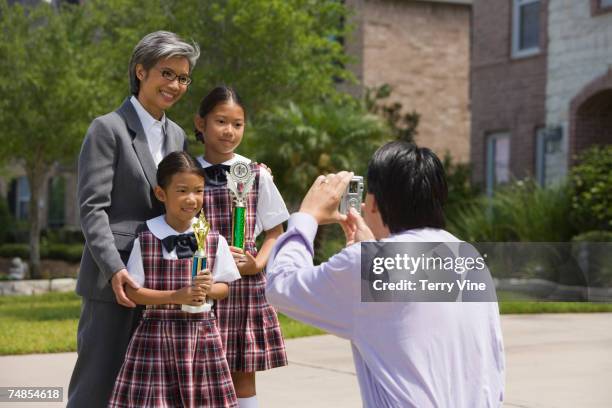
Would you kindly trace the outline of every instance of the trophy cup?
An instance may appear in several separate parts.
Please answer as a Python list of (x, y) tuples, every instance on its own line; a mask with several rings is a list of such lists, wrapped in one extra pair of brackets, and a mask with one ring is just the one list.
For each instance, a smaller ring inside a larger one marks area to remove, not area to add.
[(244, 249), (245, 242), (246, 222), (246, 212), (247, 196), (253, 185), (255, 177), (249, 165), (244, 162), (235, 162), (231, 167), (228, 175), (226, 171), (227, 179), (227, 186), (231, 193), (234, 203), (232, 225), (232, 246)]
[[(206, 242), (207, 236), (210, 230), (210, 226), (205, 217), (203, 211), (201, 211), (197, 221), (192, 225), (196, 239), (198, 248), (196, 252), (194, 253), (192, 261), (192, 284), (194, 281), (196, 276), (199, 272), (207, 267), (206, 248)], [(211, 306), (205, 299), (203, 304), (199, 306), (185, 305), (181, 305), (181, 310), (190, 313), (199, 313), (211, 311)]]

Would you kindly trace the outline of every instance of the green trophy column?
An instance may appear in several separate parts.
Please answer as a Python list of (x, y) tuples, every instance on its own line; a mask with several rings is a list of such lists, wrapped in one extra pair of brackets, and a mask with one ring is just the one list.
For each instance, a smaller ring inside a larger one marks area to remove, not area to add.
[(239, 248), (244, 249), (245, 239), (246, 208), (236, 206), (233, 210), (233, 222), (232, 241), (232, 245)]

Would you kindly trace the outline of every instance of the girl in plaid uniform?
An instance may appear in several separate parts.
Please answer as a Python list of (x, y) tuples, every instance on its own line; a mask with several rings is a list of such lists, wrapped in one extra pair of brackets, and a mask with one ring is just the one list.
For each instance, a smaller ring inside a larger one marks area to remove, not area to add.
[(123, 365), (116, 380), (109, 407), (237, 407), (237, 401), (215, 317), (211, 312), (188, 313), (181, 310), (181, 304), (197, 306), (214, 299), (222, 299), (228, 295), (228, 283), (240, 278), (226, 239), (214, 232), (209, 233), (207, 240), (207, 269), (203, 271), (191, 282), (191, 260), (197, 245), (192, 227), (201, 208), (204, 185), (202, 170), (188, 154), (182, 151), (172, 153), (160, 162), (157, 173), (157, 186), (154, 191), (157, 198), (165, 204), (166, 214), (149, 220), (135, 241), (127, 266), (129, 273), (142, 287), (135, 289), (126, 286), (127, 296), (136, 303), (147, 305), (142, 318), (130, 341)]
[[(195, 118), (196, 138), (204, 144), (205, 154), (197, 158), (204, 169), (206, 178), (203, 207), (213, 230), (231, 241), (232, 233), (232, 201), (225, 174), (229, 169), (230, 165), (238, 161), (248, 163), (255, 176), (255, 181), (248, 195), (246, 210), (245, 250), (234, 247), (230, 247), (242, 278), (230, 284), (230, 296), (216, 303), (216, 314), (240, 408), (257, 408), (255, 381), (255, 372), (286, 365), (287, 361), (284, 344), (276, 312), (268, 303), (265, 297), (265, 278), (264, 269), (271, 250), (277, 238), (283, 231), (282, 224), (289, 216), (283, 200), (268, 171), (260, 171), (260, 166), (234, 152), (242, 140), (245, 123), (245, 112), (244, 107), (235, 91), (228, 87), (216, 87), (202, 100), (198, 113)], [(259, 252), (255, 245), (255, 239), (260, 232), (265, 232), (265, 238)]]

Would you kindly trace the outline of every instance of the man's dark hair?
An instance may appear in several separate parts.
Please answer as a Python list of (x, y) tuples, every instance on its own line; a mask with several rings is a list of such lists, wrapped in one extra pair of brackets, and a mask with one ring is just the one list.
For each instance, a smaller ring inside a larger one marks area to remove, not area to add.
[(367, 178), (367, 191), (374, 195), (383, 221), (393, 234), (404, 230), (430, 227), (433, 228), (444, 228), (445, 224), (443, 206), (447, 199), (448, 189), (443, 165), (435, 154), (429, 148), (419, 148), (415, 144), (403, 141), (395, 141), (386, 144), (378, 149), (374, 154), (368, 165)]

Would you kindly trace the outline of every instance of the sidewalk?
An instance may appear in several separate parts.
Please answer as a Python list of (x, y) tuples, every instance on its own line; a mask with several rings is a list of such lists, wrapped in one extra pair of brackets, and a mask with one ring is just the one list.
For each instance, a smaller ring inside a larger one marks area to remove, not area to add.
[[(612, 313), (600, 314), (558, 314), (501, 316), (506, 348), (506, 408), (603, 408), (612, 406)], [(360, 407), (360, 397), (348, 342), (332, 336), (316, 336), (287, 341), (290, 366), (258, 374), (259, 401), (262, 408), (278, 408), (290, 406), (295, 408), (318, 407)], [(64, 386), (66, 395), (69, 378), (76, 357), (75, 353), (0, 357), (0, 386)], [(44, 404), (29, 403), (21, 407), (61, 407), (66, 403)], [(0, 403), (0, 407), (16, 406), (14, 404)]]

